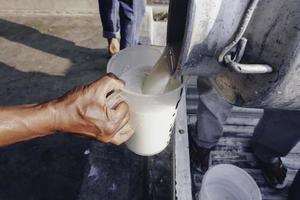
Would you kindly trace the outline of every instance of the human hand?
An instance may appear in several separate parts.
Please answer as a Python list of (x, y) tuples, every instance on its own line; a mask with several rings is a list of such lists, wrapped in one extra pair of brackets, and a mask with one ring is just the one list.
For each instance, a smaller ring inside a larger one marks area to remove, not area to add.
[(112, 56), (119, 52), (120, 50), (120, 44), (117, 38), (111, 38), (109, 39), (108, 40), (108, 52), (110, 56)]
[(69, 132), (91, 137), (103, 142), (107, 143), (109, 142), (118, 145), (128, 140), (134, 132), (130, 127), (128, 123), (129, 119), (129, 112), (128, 105), (124, 102), (116, 102), (112, 109), (107, 103), (107, 99), (114, 91), (118, 91), (124, 86), (124, 82), (111, 73), (109, 73), (98, 80), (88, 85), (76, 88), (67, 93), (59, 99), (50, 102), (50, 106), (54, 115), (54, 129), (58, 131)]

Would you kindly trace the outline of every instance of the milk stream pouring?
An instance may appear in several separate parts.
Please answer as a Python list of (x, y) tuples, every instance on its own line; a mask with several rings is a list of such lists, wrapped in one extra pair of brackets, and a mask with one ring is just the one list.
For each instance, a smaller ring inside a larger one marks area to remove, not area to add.
[(145, 77), (145, 80), (144, 80), (142, 92), (145, 94), (157, 95), (162, 94), (173, 88), (177, 81), (172, 77), (172, 73), (174, 68), (174, 55), (171, 48), (167, 47), (164, 51), (164, 52), (158, 61), (157, 61), (149, 75)]
[[(176, 109), (182, 93), (182, 84), (177, 80), (170, 81), (170, 71), (166, 75), (166, 71), (162, 70), (163, 76), (163, 83), (161, 83), (159, 79), (151, 85), (159, 89), (155, 91), (156, 95), (150, 94), (144, 94), (143, 87), (149, 74), (153, 72), (153, 67), (162, 54), (162, 51), (150, 46), (138, 46), (123, 50), (109, 61), (108, 66), (108, 72), (114, 73), (126, 82), (126, 84), (121, 94), (126, 96), (126, 102), (128, 103), (130, 112), (130, 119), (129, 124), (135, 131), (134, 135), (126, 142), (127, 147), (132, 151), (139, 155), (148, 156), (156, 154), (164, 150), (170, 141), (170, 138), (176, 115), (177, 109)], [(158, 73), (156, 74), (159, 76), (162, 74)], [(125, 66), (123, 68), (119, 66)], [(159, 85), (162, 87), (157, 87)]]

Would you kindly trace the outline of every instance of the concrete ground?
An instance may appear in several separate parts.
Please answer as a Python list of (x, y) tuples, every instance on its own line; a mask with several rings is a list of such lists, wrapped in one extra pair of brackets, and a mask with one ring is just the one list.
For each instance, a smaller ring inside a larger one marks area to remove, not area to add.
[[(0, 149), (0, 199), (10, 200), (25, 199), (35, 200), (54, 199), (68, 200), (81, 199), (170, 199), (172, 194), (171, 170), (172, 166), (172, 149), (170, 145), (166, 151), (156, 156), (148, 159), (136, 155), (127, 150), (125, 146), (113, 146), (66, 134), (58, 133), (50, 136), (16, 144)], [(0, 105), (11, 105), (45, 101), (60, 96), (76, 85), (86, 84), (98, 78), (105, 73), (108, 57), (106, 49), (106, 42), (101, 36), (100, 20), (98, 16), (83, 16), (79, 17), (0, 17), (0, 95)]]

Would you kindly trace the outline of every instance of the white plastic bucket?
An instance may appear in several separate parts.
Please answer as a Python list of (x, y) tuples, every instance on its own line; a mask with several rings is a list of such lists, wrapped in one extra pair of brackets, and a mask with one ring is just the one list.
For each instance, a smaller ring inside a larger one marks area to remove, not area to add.
[[(182, 84), (178, 88), (161, 95), (147, 95), (136, 93), (127, 89), (126, 86), (121, 93), (126, 96), (126, 101), (129, 105), (130, 113), (130, 126), (135, 129), (135, 133), (126, 143), (127, 147), (138, 155), (149, 156), (159, 153), (164, 150), (170, 141), (173, 126), (177, 111), (177, 107), (181, 97), (182, 89)], [(111, 58), (107, 66), (107, 72), (111, 72), (120, 77), (129, 70), (133, 68), (141, 68), (147, 66), (154, 66), (157, 60), (159, 59), (163, 52), (163, 47), (145, 46), (137, 46), (122, 50), (116, 55)]]
[(215, 166), (214, 166), (207, 171), (203, 178), (202, 183), (200, 194), (200, 200), (262, 200), (261, 193), (256, 183), (253, 179), (247, 172), (240, 168), (233, 165), (227, 164), (220, 164)]

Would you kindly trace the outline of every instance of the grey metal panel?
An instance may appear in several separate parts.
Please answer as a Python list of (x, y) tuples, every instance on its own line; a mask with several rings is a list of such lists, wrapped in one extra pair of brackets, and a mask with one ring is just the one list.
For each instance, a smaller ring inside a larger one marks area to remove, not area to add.
[[(245, 35), (248, 39), (248, 43), (242, 63), (258, 63), (267, 64), (273, 67), (274, 73), (259, 75), (245, 75), (230, 71), (221, 64), (217, 62), (217, 57), (224, 46), (230, 42), (240, 24), (241, 20), (250, 0), (190, 0), (188, 3), (184, 36), (180, 44), (181, 48), (179, 59), (178, 69), (182, 74), (191, 73), (200, 76), (209, 76), (213, 85), (226, 100), (238, 106), (289, 109), (300, 109), (300, 39), (299, 25), (300, 17), (300, 0), (261, 0), (246, 31)], [(182, 12), (182, 9), (176, 8), (178, 12)], [(177, 11), (170, 9), (173, 13)]]
[(266, 63), (273, 67), (274, 72), (270, 74), (258, 75), (243, 75), (231, 72), (227, 70), (219, 74), (213, 80), (220, 93), (226, 97), (230, 102), (243, 106), (272, 108), (293, 109), (300, 109), (300, 76), (299, 72), (300, 60), (300, 34), (299, 30), (300, 12), (300, 2), (296, 0), (288, 0), (284, 1), (276, 0), (265, 0), (260, 2), (245, 35), (249, 40), (248, 48), (246, 48), (244, 62), (253, 63)]
[(185, 101), (186, 96), (184, 90), (182, 97), (180, 104), (179, 104), (175, 127), (174, 156), (175, 161), (174, 162), (174, 168), (173, 176), (176, 178), (173, 178), (174, 189), (174, 194), (173, 199), (182, 200), (192, 200), (192, 190), (191, 179), (189, 150), (188, 133), (187, 125), (186, 100)]

